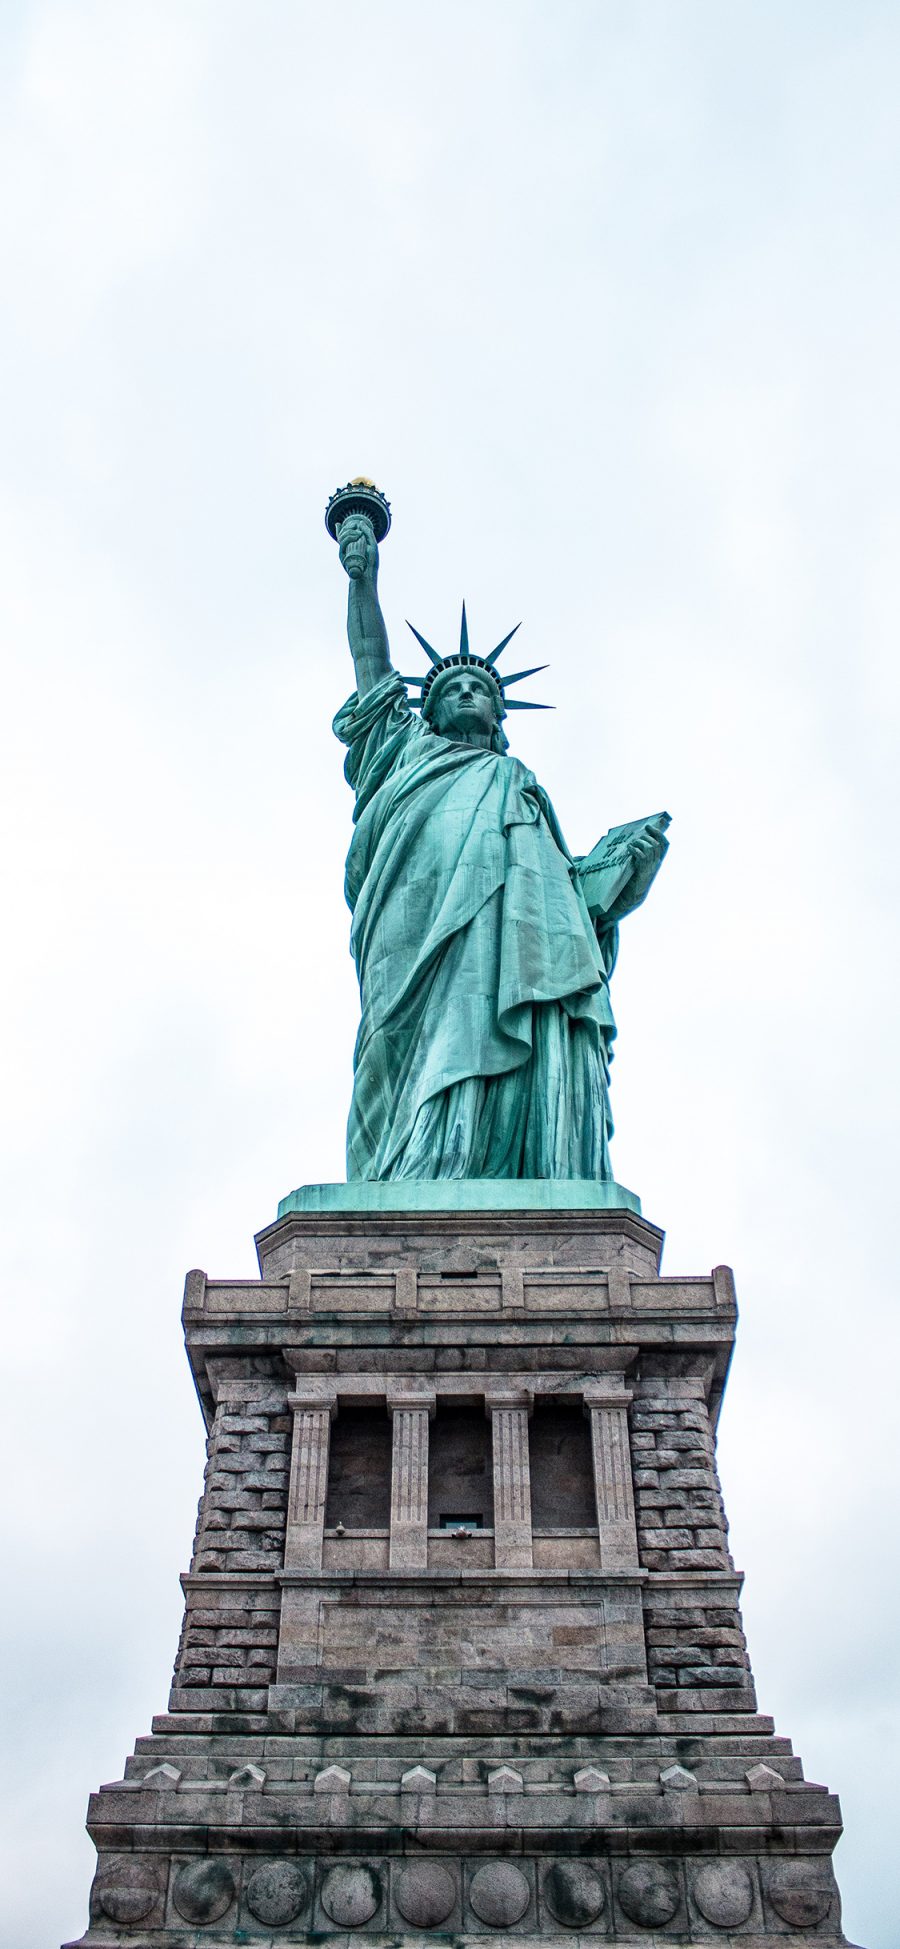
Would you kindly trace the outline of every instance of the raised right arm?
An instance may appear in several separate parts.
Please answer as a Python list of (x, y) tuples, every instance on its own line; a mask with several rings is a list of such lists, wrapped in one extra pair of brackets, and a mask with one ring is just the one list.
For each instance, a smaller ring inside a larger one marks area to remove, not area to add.
[(389, 674), (392, 668), (387, 633), (377, 592), (378, 552), (372, 525), (367, 516), (353, 513), (345, 519), (337, 532), (340, 559), (349, 579), (347, 631), (356, 674), (358, 695), (362, 697)]

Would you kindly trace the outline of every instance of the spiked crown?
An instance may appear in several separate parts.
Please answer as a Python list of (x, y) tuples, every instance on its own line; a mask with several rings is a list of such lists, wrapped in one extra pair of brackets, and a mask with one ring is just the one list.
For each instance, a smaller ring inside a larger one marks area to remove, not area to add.
[(408, 685), (418, 687), (420, 695), (409, 698), (414, 707), (425, 710), (431, 691), (439, 676), (444, 672), (457, 669), (475, 669), (486, 675), (495, 687), (502, 712), (513, 710), (549, 709), (554, 707), (507, 696), (508, 688), (545, 669), (545, 664), (503, 676), (496, 667), (498, 659), (520, 626), (516, 625), (487, 656), (482, 657), (470, 651), (465, 603), (462, 604), (459, 650), (444, 657), (440, 656), (412, 623), (407, 625), (429, 659), (431, 666), (423, 676), (407, 676), (402, 680)]

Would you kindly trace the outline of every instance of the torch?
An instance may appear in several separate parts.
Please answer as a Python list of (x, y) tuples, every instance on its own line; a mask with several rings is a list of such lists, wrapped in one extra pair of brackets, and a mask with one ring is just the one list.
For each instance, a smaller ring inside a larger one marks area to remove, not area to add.
[[(325, 523), (331, 537), (337, 542), (341, 524), (351, 515), (364, 515), (371, 524), (377, 545), (387, 536), (391, 523), (390, 505), (384, 495), (370, 479), (357, 477), (333, 493), (328, 502), (325, 513)], [(352, 576), (353, 544), (347, 548), (347, 567)], [(365, 553), (361, 542), (358, 552)]]

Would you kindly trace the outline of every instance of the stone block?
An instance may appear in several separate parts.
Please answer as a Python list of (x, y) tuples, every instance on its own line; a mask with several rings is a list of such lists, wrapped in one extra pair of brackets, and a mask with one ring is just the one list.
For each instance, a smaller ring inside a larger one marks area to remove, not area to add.
[(573, 1776), (573, 1785), (577, 1793), (604, 1793), (610, 1790), (610, 1776), (605, 1772), (593, 1766), (587, 1766), (576, 1771)]
[(763, 1762), (759, 1762), (745, 1772), (745, 1778), (749, 1787), (752, 1792), (762, 1792), (783, 1791), (785, 1782), (783, 1775)]
[(728, 1567), (728, 1559), (724, 1549), (716, 1550), (693, 1548), (689, 1550), (672, 1550), (666, 1564), (658, 1566), (675, 1570), (686, 1570), (719, 1569)]
[(666, 1792), (698, 1792), (698, 1781), (695, 1774), (676, 1763), (661, 1770), (659, 1776), (660, 1784)]
[(340, 1794), (349, 1793), (352, 1779), (351, 1771), (335, 1763), (333, 1763), (316, 1774), (313, 1784), (314, 1793)]
[(167, 1761), (151, 1768), (142, 1778), (140, 1784), (144, 1788), (160, 1791), (172, 1790), (177, 1788), (182, 1778), (182, 1771)]

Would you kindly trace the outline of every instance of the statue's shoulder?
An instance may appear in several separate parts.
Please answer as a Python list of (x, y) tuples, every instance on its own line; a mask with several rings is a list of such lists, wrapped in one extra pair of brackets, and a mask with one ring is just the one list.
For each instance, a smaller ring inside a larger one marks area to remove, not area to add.
[(333, 720), (333, 731), (341, 742), (350, 745), (361, 739), (366, 739), (373, 731), (407, 733), (418, 729), (408, 698), (404, 682), (397, 672), (392, 671), (362, 695), (355, 690), (338, 711)]

